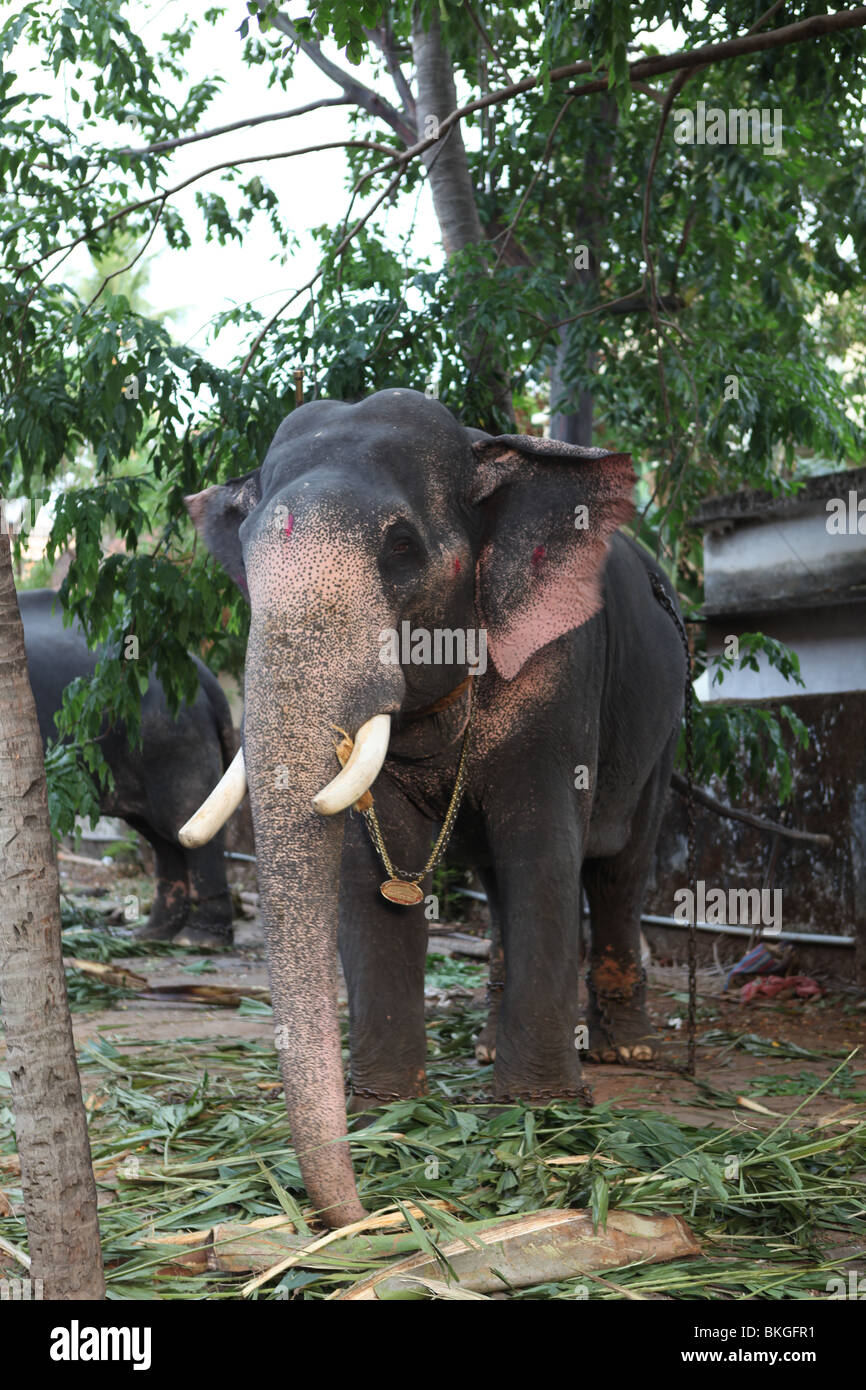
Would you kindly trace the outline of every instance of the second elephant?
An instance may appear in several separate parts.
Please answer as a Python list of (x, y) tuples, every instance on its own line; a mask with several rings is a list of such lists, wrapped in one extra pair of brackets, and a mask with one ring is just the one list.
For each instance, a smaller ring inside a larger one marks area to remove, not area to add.
[[(223, 833), (201, 848), (189, 851), (178, 843), (177, 828), (193, 811), (227, 767), (234, 753), (235, 736), (228, 702), (214, 675), (196, 658), (200, 688), (193, 704), (181, 706), (177, 719), (172, 719), (161, 683), (153, 676), (142, 700), (142, 739), (140, 747), (132, 747), (122, 728), (106, 730), (101, 748), (114, 778), (114, 789), (101, 793), (101, 813), (122, 818), (148, 841), (155, 855), (156, 891), (148, 922), (136, 933), (142, 938), (167, 940), (208, 949), (231, 944), (233, 908), (225, 873)], [(43, 743), (56, 736), (54, 717), (61, 707), (64, 689), (77, 677), (92, 675), (99, 655), (90, 651), (78, 626), (64, 627), (58, 593), (46, 589), (21, 592), (18, 597), (24, 630), (29, 672)]]

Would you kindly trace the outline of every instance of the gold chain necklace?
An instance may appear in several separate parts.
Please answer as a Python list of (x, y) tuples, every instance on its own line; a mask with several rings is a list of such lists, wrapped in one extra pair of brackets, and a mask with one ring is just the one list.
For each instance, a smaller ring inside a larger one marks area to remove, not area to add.
[[(423, 900), (422, 880), (440, 863), (448, 843), (463, 795), (469, 746), (475, 711), (471, 682), (469, 688), (469, 710), (454, 790), (441, 829), (425, 866), (419, 871), (408, 871), (397, 868), (389, 856), (371, 797), (366, 806), (356, 804), (364, 818), (373, 844), (389, 877), (380, 887), (381, 894), (390, 902), (404, 906), (416, 905)], [(339, 752), (340, 759), (349, 754), (344, 745)]]

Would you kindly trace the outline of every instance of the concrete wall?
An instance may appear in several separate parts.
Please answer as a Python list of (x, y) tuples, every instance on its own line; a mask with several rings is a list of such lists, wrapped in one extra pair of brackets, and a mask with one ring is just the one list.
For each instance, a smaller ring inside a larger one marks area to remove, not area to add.
[(696, 695), (704, 703), (731, 702), (750, 704), (768, 700), (788, 701), (797, 694), (827, 694), (866, 690), (866, 604), (850, 603), (818, 609), (739, 615), (708, 621), (706, 631), (707, 651), (710, 658), (722, 653), (727, 636), (758, 631), (783, 642), (797, 653), (806, 689), (786, 681), (762, 654), (758, 659), (759, 671), (735, 667), (720, 684), (712, 684), (706, 671), (695, 684)]
[(706, 616), (797, 606), (823, 606), (832, 596), (855, 594), (866, 578), (866, 513), (862, 530), (828, 531), (827, 499), (808, 503), (788, 514), (763, 516), (707, 526), (704, 537), (705, 607)]

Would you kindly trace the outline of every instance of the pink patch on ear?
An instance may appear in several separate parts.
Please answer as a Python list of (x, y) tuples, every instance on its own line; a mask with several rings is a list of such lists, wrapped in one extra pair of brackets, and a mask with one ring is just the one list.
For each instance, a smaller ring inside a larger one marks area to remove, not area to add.
[(546, 547), (543, 545), (539, 545), (534, 550), (531, 557), (531, 564), (533, 568), (537, 570), (539, 566), (546, 556)]
[(293, 514), (289, 514), (284, 530), (287, 537), (290, 537), (292, 533), (294, 524), (294, 518)]
[(459, 574), (461, 571), (461, 566), (459, 558), (455, 556), (453, 563), (453, 571), (455, 575)]
[[(575, 552), (571, 565), (550, 570), (545, 566), (537, 570), (533, 593), (506, 627), (495, 633), (488, 628), (488, 650), (499, 674), (506, 680), (512, 680), (534, 653), (567, 632), (581, 626), (600, 610), (603, 602), (601, 580), (607, 548), (603, 538), (595, 538)], [(482, 576), (486, 566), (489, 555), (482, 558)]]

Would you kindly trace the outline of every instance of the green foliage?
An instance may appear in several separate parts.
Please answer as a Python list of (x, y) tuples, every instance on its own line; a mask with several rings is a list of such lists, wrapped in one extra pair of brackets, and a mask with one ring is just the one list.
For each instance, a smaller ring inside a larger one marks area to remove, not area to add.
[[(385, 5), (382, 0), (353, 0), (353, 4), (341, 0), (317, 0), (312, 17), (298, 22), (296, 26), (303, 37), (313, 39), (330, 35), (352, 64), (358, 64), (364, 56), (367, 48), (368, 40), (365, 30), (373, 27), (380, 21)], [(271, 5), (269, 9), (277, 8)]]
[[(861, 1247), (866, 1227), (862, 1197), (866, 1125), (829, 1126), (796, 1115), (764, 1129), (729, 1124), (737, 1096), (701, 1081), (697, 1100), (710, 1112), (701, 1126), (677, 1115), (677, 1104), (695, 1105), (696, 1093), (666, 1095), (664, 1115), (640, 1103), (584, 1106), (574, 1101), (489, 1106), (477, 1098), (487, 1080), (473, 1060), (471, 1042), (478, 1016), (459, 1012), (435, 1016), (428, 1021), (430, 1096), (390, 1103), (349, 1135), (362, 1200), (370, 1212), (412, 1202), (422, 1213), (401, 1232), (363, 1233), (302, 1255), (300, 1264), (258, 1292), (260, 1299), (322, 1300), (418, 1249), (431, 1254), (455, 1236), (477, 1232), (493, 1221), (537, 1210), (589, 1209), (600, 1223), (608, 1209), (684, 1220), (706, 1254), (654, 1264), (638, 1260), (589, 1281), (586, 1274), (502, 1293), (511, 1300), (622, 1300), (624, 1288), (632, 1298), (714, 1301), (827, 1297), (828, 1277), (847, 1262), (835, 1246), (842, 1231), (849, 1249)], [(130, 1035), (129, 1028), (110, 1041), (103, 1033), (85, 1043), (79, 1061), (93, 1103), (89, 1134), (98, 1181), (113, 1195), (100, 1207), (102, 1238), (111, 1298), (127, 1301), (152, 1297), (156, 1269), (162, 1298), (236, 1300), (248, 1274), (176, 1273), (177, 1246), (154, 1247), (152, 1238), (189, 1229), (204, 1233), (220, 1222), (248, 1222), (290, 1211), (305, 1247), (313, 1243), (316, 1215), (305, 1196), (298, 1161), (290, 1143), (276, 1051), (263, 1040), (196, 1036), (153, 1044)], [(762, 1056), (794, 1056), (790, 1091), (800, 1096), (805, 1053), (815, 1077), (803, 1100), (825, 1093), (855, 1098), (849, 1057), (834, 1067), (829, 1055), (746, 1034), (743, 1050)], [(0, 1152), (14, 1149), (8, 1073), (0, 1071)], [(19, 1250), (27, 1243), (21, 1204), (11, 1192), (13, 1214), (0, 1218), (0, 1235)], [(84, 1007), (98, 997), (80, 974), (75, 988)], [(708, 1047), (737, 1044), (738, 1038), (719, 1033), (703, 1038)], [(437, 1197), (451, 1204), (446, 1212), (433, 1205)], [(774, 1077), (781, 1094), (788, 1078)]]
[(792, 768), (784, 728), (787, 723), (793, 744), (804, 749), (809, 745), (808, 729), (787, 704), (782, 704), (777, 712), (757, 706), (702, 706), (695, 722), (695, 780), (706, 783), (715, 775), (723, 778), (730, 800), (737, 804), (747, 783), (763, 794), (773, 789), (781, 805), (790, 800), (793, 793)]
[(478, 987), (484, 983), (486, 976), (484, 967), (474, 962), (456, 959), (452, 957), (435, 954), (428, 954), (426, 972), (428, 981), (441, 989), (460, 987), (471, 990)]
[[(466, 117), (464, 135), (478, 212), (490, 240), (462, 248), (439, 270), (418, 258), (411, 231), (395, 251), (378, 214), (337, 252), (362, 208), (386, 191), (396, 167), (380, 150), (347, 150), (348, 181), (358, 189), (343, 227), (320, 228), (321, 274), (316, 284), (270, 323), (248, 302), (215, 317), (213, 333), (242, 329), (252, 350), (226, 371), (172, 339), (160, 317), (165, 305), (142, 303), (144, 252), (242, 240), (253, 223), (270, 228), (276, 261), (286, 261), (295, 238), (261, 165), (244, 159), (195, 181), (192, 211), (182, 213), (174, 198), (171, 152), (154, 147), (206, 128), (221, 76), (190, 82), (185, 69), (201, 31), (223, 19), (223, 6), (192, 13), (170, 32), (135, 24), (123, 0), (26, 0), (0, 27), (1, 184), (15, 194), (1, 203), (0, 488), (9, 497), (59, 489), (51, 551), (75, 543), (63, 600), (105, 654), (91, 688), (70, 693), (60, 727), (79, 746), (78, 769), (58, 753), (57, 813), (99, 773), (98, 738), (105, 720), (124, 720), (135, 738), (144, 673), (155, 668), (174, 708), (193, 688), (190, 646), (217, 667), (239, 669), (248, 613), (232, 584), (195, 548), (183, 496), (256, 466), (293, 399), (293, 370), (302, 367), (309, 392), (352, 399), (395, 382), (433, 391), (467, 424), (507, 425), (490, 363), (502, 362), (520, 409), (573, 409), (589, 383), (594, 401), (595, 441), (631, 450), (642, 483), (641, 536), (659, 550), (691, 603), (701, 598), (701, 543), (685, 522), (703, 496), (746, 485), (785, 491), (819, 458), (828, 469), (864, 458), (866, 183), (862, 105), (866, 42), (859, 30), (720, 64), (692, 73), (675, 104), (782, 110), (785, 152), (777, 158), (752, 145), (677, 145), (670, 120), (659, 146), (646, 229), (643, 190), (669, 76), (632, 89), (626, 66), (650, 53), (666, 20), (682, 27), (686, 48), (742, 34), (755, 24), (793, 23), (814, 8), (805, 0), (766, 21), (754, 0), (732, 0), (724, 6), (527, 3), (473, 8), (424, 0), (422, 17), (437, 16), (459, 92), (471, 96), (526, 77), (541, 78), (521, 96)], [(410, 56), (412, 0), (319, 0), (296, 25), (305, 41), (336, 44), (350, 64), (372, 61), (384, 96), (390, 81), (373, 30), (389, 30), (401, 63)], [(732, 757), (775, 758), (781, 795), (789, 785), (778, 721), (714, 710), (704, 723), (702, 768), (732, 772)], [(236, 42), (266, 87), (286, 88), (299, 55), (274, 23), (279, 5), (250, 0)], [(608, 73), (608, 92), (568, 100), (584, 79), (554, 82), (549, 72), (579, 58)], [(358, 109), (353, 133), (399, 152), (401, 138), (377, 116)], [(67, 283), (66, 254), (78, 243), (97, 267), (94, 281)], [(391, 199), (419, 196), (424, 175), (417, 161), (405, 168)], [(650, 314), (645, 229), (662, 309)], [(63, 113), (39, 95), (63, 83)], [(121, 657), (130, 634), (140, 641), (138, 662)], [(574, 269), (579, 246), (591, 253), (588, 270)]]
[[(786, 703), (777, 709), (746, 705), (703, 704), (696, 699), (693, 710), (694, 774), (696, 783), (709, 782), (714, 775), (723, 778), (729, 799), (736, 804), (748, 784), (763, 794), (773, 790), (780, 804), (786, 803), (793, 796), (793, 776), (785, 725), (793, 745), (805, 750), (809, 745), (808, 728)], [(761, 633), (745, 633), (738, 636), (739, 656), (717, 655), (708, 665), (714, 686), (723, 683), (725, 674), (736, 668), (760, 671), (760, 655), (789, 682), (803, 686), (798, 655), (782, 643)], [(678, 765), (685, 770), (685, 733), (683, 729), (678, 750)]]
[(100, 816), (98, 787), (93, 774), (95, 773), (109, 785), (113, 782), (110, 772), (98, 753), (98, 746), (91, 743), (80, 746), (70, 746), (52, 741), (46, 750), (45, 759), (49, 812), (53, 833), (58, 837), (74, 834), (76, 816), (89, 817), (92, 827)]
[(454, 888), (466, 886), (467, 871), (458, 867), (453, 867), (444, 862), (434, 869), (432, 877), (432, 891), (438, 899), (440, 921), (447, 921), (454, 917), (460, 917), (466, 910), (468, 900), (455, 892)]
[(738, 657), (725, 653), (715, 656), (708, 666), (713, 670), (712, 685), (722, 685), (726, 673), (731, 673), (738, 659), (740, 670), (747, 669), (759, 672), (761, 668), (760, 655), (765, 656), (769, 665), (780, 673), (785, 680), (803, 687), (805, 683), (801, 676), (799, 659), (796, 653), (785, 644), (760, 632), (740, 634), (737, 638)]

